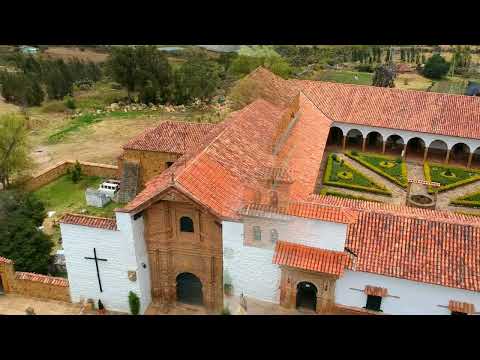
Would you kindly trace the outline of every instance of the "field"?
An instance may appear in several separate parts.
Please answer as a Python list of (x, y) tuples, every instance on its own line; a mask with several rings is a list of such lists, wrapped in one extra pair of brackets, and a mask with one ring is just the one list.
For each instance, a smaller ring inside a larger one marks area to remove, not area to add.
[(464, 95), (467, 85), (467, 81), (463, 79), (455, 78), (451, 78), (447, 80), (443, 80), (435, 82), (434, 86), (430, 89), (431, 92), (448, 93), (453, 94)]
[(416, 73), (410, 74), (399, 74), (395, 81), (395, 88), (404, 90), (408, 90), (427, 91), (431, 85), (432, 81)]
[(364, 85), (371, 85), (373, 78), (373, 74), (364, 72), (349, 71), (339, 70), (321, 70), (314, 76), (314, 80), (343, 83), (355, 84)]
[(90, 49), (85, 49), (81, 52), (80, 48), (60, 47), (54, 47), (50, 47), (43, 52), (42, 55), (43, 57), (53, 59), (61, 59), (66, 60), (77, 59), (85, 61), (91, 61), (97, 63), (103, 62), (107, 59), (108, 55), (107, 53), (94, 51)]

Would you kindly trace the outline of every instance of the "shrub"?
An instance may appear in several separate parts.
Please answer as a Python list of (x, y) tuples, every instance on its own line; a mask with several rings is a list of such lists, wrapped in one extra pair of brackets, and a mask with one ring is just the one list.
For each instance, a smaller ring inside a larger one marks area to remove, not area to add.
[(445, 76), (449, 72), (450, 65), (441, 55), (435, 54), (427, 60), (423, 70), (423, 75), (428, 78), (435, 79), (439, 79)]
[(77, 183), (80, 179), (82, 175), (82, 169), (80, 164), (77, 160), (73, 168), (70, 173), (71, 178), (72, 182)]
[(130, 311), (132, 315), (138, 315), (140, 311), (140, 300), (137, 294), (131, 291), (129, 293), (129, 301)]
[(42, 106), (41, 110), (43, 113), (47, 113), (64, 112), (67, 108), (64, 102), (58, 101), (55, 101), (51, 102)]
[(374, 69), (372, 65), (370, 64), (361, 64), (357, 66), (356, 65), (356, 70), (361, 71), (359, 72), (364, 72), (373, 73), (374, 71)]
[(73, 110), (76, 108), (75, 100), (71, 97), (67, 97), (65, 101), (64, 102), (66, 108)]

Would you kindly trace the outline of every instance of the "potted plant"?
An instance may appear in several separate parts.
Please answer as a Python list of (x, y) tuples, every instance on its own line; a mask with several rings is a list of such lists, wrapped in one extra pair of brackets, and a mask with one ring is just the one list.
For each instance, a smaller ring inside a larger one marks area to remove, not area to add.
[(97, 314), (101, 315), (105, 315), (106, 314), (106, 310), (103, 304), (99, 298), (98, 303), (98, 307)]

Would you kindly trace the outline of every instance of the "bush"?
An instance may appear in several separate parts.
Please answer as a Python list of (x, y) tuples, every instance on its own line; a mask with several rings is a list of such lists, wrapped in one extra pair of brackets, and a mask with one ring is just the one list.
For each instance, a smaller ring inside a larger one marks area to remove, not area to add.
[(51, 102), (42, 106), (41, 111), (44, 113), (52, 113), (65, 112), (67, 108), (64, 102), (58, 101), (55, 101)]
[(66, 107), (67, 108), (73, 110), (76, 108), (75, 100), (71, 97), (67, 97), (64, 103)]
[(370, 64), (361, 64), (357, 66), (354, 68), (358, 71), (363, 72), (373, 73), (374, 71), (374, 69), (372, 65)]
[(129, 293), (129, 301), (130, 311), (132, 315), (138, 315), (140, 311), (140, 300), (137, 294), (131, 291)]
[(72, 182), (74, 183), (78, 183), (82, 175), (82, 169), (80, 164), (77, 159), (75, 164), (73, 169), (72, 169), (70, 174)]

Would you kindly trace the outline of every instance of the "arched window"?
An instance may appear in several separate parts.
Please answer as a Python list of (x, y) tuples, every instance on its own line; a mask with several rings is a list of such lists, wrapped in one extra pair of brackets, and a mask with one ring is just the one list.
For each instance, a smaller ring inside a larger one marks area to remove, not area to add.
[(180, 231), (183, 232), (194, 232), (194, 227), (192, 219), (189, 217), (188, 217), (185, 216), (180, 218)]
[(253, 232), (254, 240), (259, 241), (261, 241), (261, 228), (258, 226), (253, 226)]
[(271, 232), (271, 242), (276, 243), (274, 242), (278, 241), (278, 236), (279, 238), (278, 231), (276, 229), (272, 229)]

